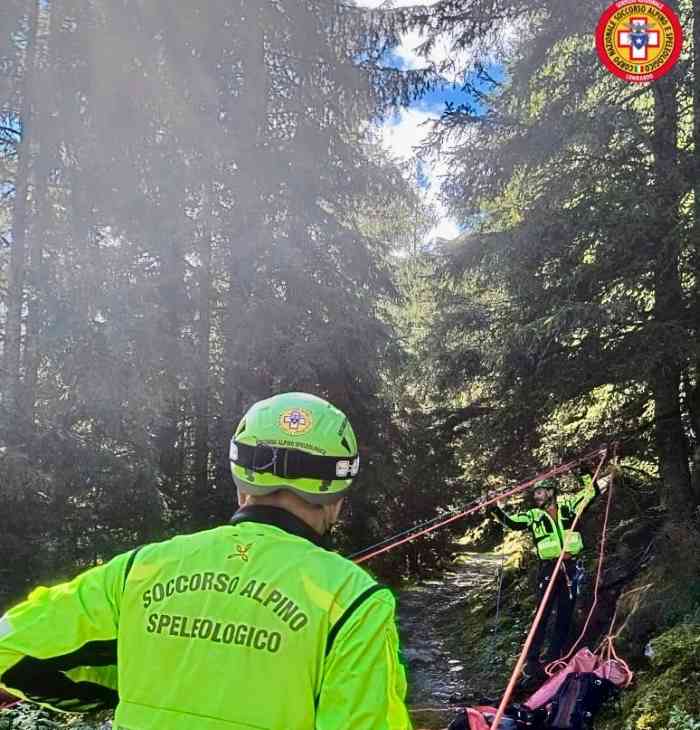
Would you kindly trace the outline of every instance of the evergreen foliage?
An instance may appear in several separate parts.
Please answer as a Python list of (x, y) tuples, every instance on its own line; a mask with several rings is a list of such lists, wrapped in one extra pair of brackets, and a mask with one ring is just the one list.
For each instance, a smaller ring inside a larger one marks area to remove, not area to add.
[[(427, 149), (448, 156), (450, 173), (443, 186), (444, 200), (465, 232), (433, 256), (438, 285), (432, 305), (434, 315), (418, 340), (421, 381), (448, 407), (480, 413), (460, 426), (465, 467), (471, 476), (520, 472), (604, 442), (621, 440), (623, 453), (655, 466), (671, 519), (691, 519), (700, 501), (698, 452), (698, 396), (698, 240), (697, 155), (700, 88), (697, 81), (697, 5), (686, 1), (677, 6), (685, 32), (685, 51), (673, 71), (653, 84), (631, 85), (611, 75), (596, 58), (593, 34), (601, 9), (597, 2), (561, 3), (544, 0), (464, 2), (445, 0), (426, 7), (387, 11), (380, 22), (423, 31), (425, 41), (419, 50), (426, 55), (441, 38), (450, 40), (455, 56), (433, 71), (449, 69), (472, 88), (477, 78), (485, 113), (466, 106), (447, 106)], [(495, 73), (489, 50), (499, 37), (509, 46), (501, 73)]]
[[(54, 581), (137, 543), (224, 522), (235, 508), (227, 447), (235, 423), (251, 402), (276, 392), (304, 389), (325, 396), (346, 412), (361, 438), (363, 470), (344, 531), (345, 546), (357, 548), (406, 524), (402, 492), (412, 477), (396, 472), (403, 437), (392, 421), (392, 404), (381, 394), (382, 378), (398, 361), (400, 346), (381, 314), (394, 294), (389, 253), (400, 244), (380, 200), (403, 200), (412, 194), (403, 177), (368, 138), (366, 125), (411, 86), (427, 89), (430, 74), (419, 74), (409, 85), (379, 76), (370, 63), (380, 52), (366, 15), (333, 1), (279, 2), (139, 3), (132, 0), (11, 0), (0, 7), (0, 230), (1, 338), (0, 495), (7, 515), (0, 538), (3, 576), (0, 604), (8, 602), (39, 581)], [(380, 506), (387, 515), (381, 524), (368, 518)], [(431, 483), (432, 505), (440, 501)]]
[[(363, 472), (340, 538), (344, 550), (356, 549), (482, 492), (484, 484), (516, 476), (600, 442), (620, 439), (630, 464), (658, 476), (671, 518), (691, 518), (697, 506), (699, 469), (697, 142), (700, 138), (694, 5), (688, 0), (679, 5), (687, 47), (675, 71), (654, 85), (631, 86), (611, 76), (596, 60), (591, 33), (601, 9), (591, 0), (572, 8), (547, 0), (442, 0), (430, 6), (368, 11), (334, 2), (209, 3), (205, 6), (85, 0), (10, 0), (0, 10), (0, 186), (1, 490), (15, 517), (0, 539), (8, 570), (7, 599), (35, 582), (94, 562), (135, 543), (224, 521), (233, 506), (226, 447), (232, 426), (251, 401), (297, 387), (322, 394), (347, 411), (363, 442)], [(435, 87), (446, 74), (461, 79), (473, 102), (446, 108), (427, 149), (449, 157), (443, 196), (465, 231), (456, 242), (422, 245), (435, 216), (410, 173), (387, 160), (366, 134), (367, 122)], [(404, 73), (385, 66), (387, 54), (411, 28), (423, 31), (425, 56), (447, 36), (455, 54), (441, 65)], [(377, 565), (400, 573), (448, 550), (449, 532)]]

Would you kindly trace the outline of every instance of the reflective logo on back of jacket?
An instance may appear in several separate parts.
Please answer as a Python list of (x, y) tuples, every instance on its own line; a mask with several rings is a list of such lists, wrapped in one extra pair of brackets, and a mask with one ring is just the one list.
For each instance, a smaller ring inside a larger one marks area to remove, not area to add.
[[(13, 630), (0, 641), (0, 677), (36, 645), (36, 657), (66, 656), (87, 646), (96, 646), (108, 657), (108, 645), (114, 644), (118, 653), (119, 700), (114, 730), (316, 730), (410, 730), (410, 723), (404, 702), (406, 687), (404, 668), (399, 664), (394, 597), (359, 567), (305, 539), (269, 524), (243, 522), (141, 548), (82, 574), (68, 584), (35, 592), (28, 601), (7, 613)], [(103, 668), (95, 666), (67, 671), (73, 678), (98, 682)]]

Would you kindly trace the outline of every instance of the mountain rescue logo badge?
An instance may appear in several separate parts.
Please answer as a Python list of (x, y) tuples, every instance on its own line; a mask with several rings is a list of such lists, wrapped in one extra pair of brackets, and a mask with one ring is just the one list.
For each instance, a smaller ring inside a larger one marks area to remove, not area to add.
[(616, 76), (630, 82), (647, 82), (656, 80), (668, 72), (678, 60), (682, 45), (682, 30), (678, 17), (672, 9), (658, 0), (639, 2), (635, 0), (620, 0), (609, 7), (600, 18), (596, 33), (596, 47), (601, 62)]
[(313, 426), (313, 419), (311, 413), (304, 409), (292, 409), (284, 412), (280, 415), (279, 422), (279, 426), (281, 430), (290, 435), (297, 436), (307, 433)]
[(244, 562), (248, 562), (250, 558), (249, 552), (254, 543), (251, 543), (246, 545), (238, 544), (236, 546), (236, 551), (226, 557), (229, 559), (240, 558)]

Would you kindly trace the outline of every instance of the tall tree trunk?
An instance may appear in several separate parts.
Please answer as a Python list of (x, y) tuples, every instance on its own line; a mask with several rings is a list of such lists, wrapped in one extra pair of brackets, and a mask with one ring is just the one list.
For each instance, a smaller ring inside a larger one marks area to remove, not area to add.
[(39, 163), (37, 167), (35, 192), (36, 204), (36, 226), (32, 229), (29, 256), (30, 265), (27, 280), (25, 344), (22, 358), (24, 378), (20, 388), (21, 395), (18, 400), (21, 404), (21, 412), (27, 429), (31, 430), (34, 419), (34, 411), (40, 354), (40, 341), (44, 306), (45, 266), (43, 260), (43, 238), (47, 229), (49, 216), (48, 191), (48, 171)]
[(664, 335), (664, 341), (659, 343), (657, 359), (652, 377), (656, 419), (656, 440), (660, 463), (660, 473), (664, 487), (664, 501), (673, 520), (683, 520), (690, 514), (695, 503), (690, 481), (688, 445), (682, 422), (680, 395), (681, 380), (684, 363), (678, 353), (683, 343), (679, 342), (676, 324), (683, 318), (684, 304), (679, 272), (679, 264), (681, 243), (680, 204), (683, 190), (680, 177), (678, 142), (678, 124), (677, 73), (672, 71), (652, 85), (655, 104), (653, 143), (656, 185), (656, 229), (658, 233), (658, 244), (655, 265), (655, 293), (654, 320)]
[(53, 64), (50, 53), (52, 40), (55, 36), (57, 14), (56, 3), (46, 0), (43, 4), (37, 31), (37, 45), (40, 49), (40, 58), (46, 59), (36, 65), (35, 97), (39, 102), (34, 112), (35, 127), (41, 137), (37, 144), (38, 148), (36, 155), (33, 196), (35, 223), (30, 232), (29, 263), (27, 286), (25, 343), (22, 370), (25, 378), (21, 388), (21, 411), (30, 434), (33, 430), (36, 389), (41, 351), (41, 337), (45, 311), (45, 288), (48, 284), (44, 254), (44, 240), (49, 231), (51, 218), (51, 203), (49, 199), (49, 180), (54, 160), (54, 140), (49, 134), (51, 122), (49, 101), (52, 93), (50, 72)]
[(694, 310), (695, 329), (694, 334), (695, 343), (694, 384), (689, 383), (687, 395), (692, 426), (695, 438), (693, 458), (692, 479), (693, 490), (696, 502), (700, 504), (700, 326), (697, 322), (700, 318), (700, 0), (693, 2), (693, 80), (693, 147), (694, 162), (693, 169), (694, 215), (692, 231), (692, 247), (695, 277)]
[(31, 5), (28, 27), (22, 93), (21, 121), (22, 125), (22, 135), (17, 147), (18, 162), (15, 183), (15, 196), (12, 225), (12, 247), (9, 270), (7, 316), (2, 368), (2, 389), (3, 409), (10, 425), (7, 435), (8, 442), (18, 444), (23, 442), (25, 430), (20, 422), (21, 411), (20, 392), (22, 379), (20, 370), (23, 315), (27, 264), (26, 233), (29, 215), (29, 205), (32, 147), (33, 88), (36, 64), (38, 24), (41, 0), (34, 0)]
[(245, 44), (241, 44), (237, 50), (242, 63), (241, 89), (234, 109), (237, 119), (238, 138), (248, 143), (240, 146), (236, 158), (238, 168), (235, 180), (236, 218), (239, 224), (233, 231), (226, 262), (228, 286), (221, 322), (224, 360), (222, 410), (217, 450), (216, 471), (217, 485), (231, 485), (231, 475), (228, 457), (228, 443), (251, 394), (241, 384), (241, 374), (250, 383), (251, 372), (241, 372), (247, 368), (248, 342), (241, 341), (240, 328), (249, 324), (256, 261), (260, 246), (264, 246), (264, 205), (262, 201), (265, 179), (260, 169), (261, 137), (265, 131), (269, 80), (266, 65), (264, 46), (264, 9), (245, 0), (240, 4), (247, 17), (255, 16), (257, 21)]
[[(197, 349), (195, 383), (193, 396), (195, 417), (194, 436), (194, 459), (193, 516), (196, 527), (205, 527), (211, 518), (211, 506), (209, 475), (209, 381), (211, 314), (210, 306), (211, 298), (211, 281), (212, 235), (211, 226), (208, 221), (201, 232), (199, 249), (201, 260), (198, 275), (198, 305), (199, 315), (196, 331), (196, 345)], [(211, 208), (212, 202), (207, 200), (206, 208)]]
[(184, 271), (184, 255), (180, 243), (174, 239), (169, 246), (164, 245), (162, 255), (159, 288), (163, 344), (162, 350), (160, 387), (163, 400), (163, 411), (156, 441), (160, 470), (164, 480), (164, 486), (166, 493), (173, 496), (179, 486), (183, 470), (185, 442), (181, 408), (182, 404), (182, 397), (179, 386), (179, 370), (181, 363), (181, 311), (180, 298), (185, 296)]

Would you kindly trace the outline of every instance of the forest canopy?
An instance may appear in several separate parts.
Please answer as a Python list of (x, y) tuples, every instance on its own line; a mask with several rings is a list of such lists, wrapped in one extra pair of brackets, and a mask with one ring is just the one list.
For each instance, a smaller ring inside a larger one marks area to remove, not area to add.
[[(654, 484), (669, 521), (696, 521), (700, 499), (700, 206), (700, 98), (697, 2), (676, 4), (685, 33), (684, 53), (672, 71), (652, 84), (631, 85), (611, 75), (597, 60), (592, 34), (600, 3), (533, 0), (441, 0), (429, 6), (369, 10), (329, 0), (189, 3), (83, 0), (3, 0), (0, 15), (0, 490), (6, 516), (0, 536), (0, 605), (14, 600), (39, 581), (55, 581), (136, 544), (225, 522), (236, 507), (227, 452), (233, 427), (250, 404), (274, 393), (300, 389), (326, 397), (347, 413), (360, 439), (362, 469), (338, 538), (347, 553), (462, 503), (486, 489), (593, 447), (617, 441), (628, 464)], [(420, 154), (448, 160), (441, 198), (463, 233), (453, 241), (429, 240), (436, 213), (424, 192), (417, 167), (392, 161), (372, 130), (393, 111), (448, 83), (456, 83), (466, 101), (446, 106)], [(377, 569), (395, 577), (423, 568), (449, 553), (450, 534), (438, 534), (380, 562)], [(422, 33), (424, 68), (404, 70), (391, 63), (391, 52), (409, 30)], [(455, 53), (437, 63), (430, 50), (447, 41)]]

